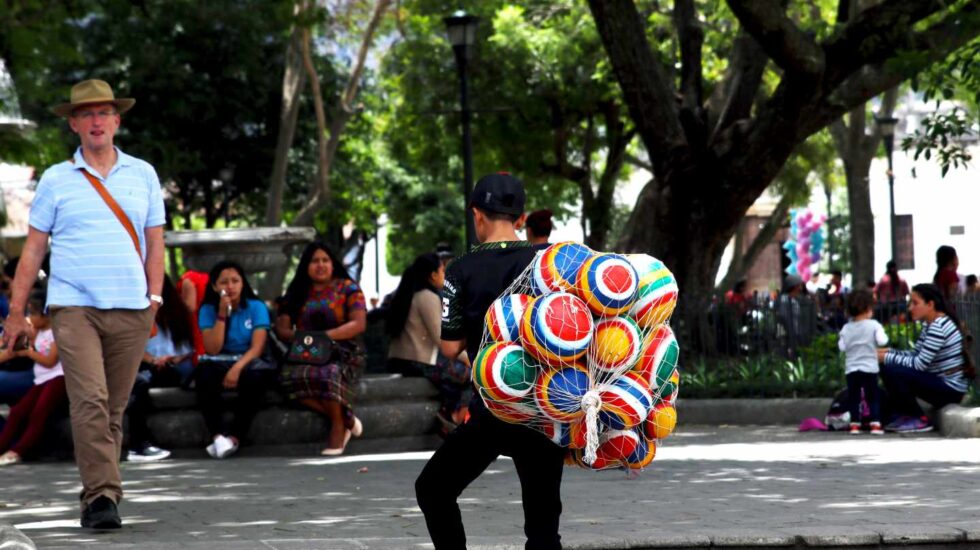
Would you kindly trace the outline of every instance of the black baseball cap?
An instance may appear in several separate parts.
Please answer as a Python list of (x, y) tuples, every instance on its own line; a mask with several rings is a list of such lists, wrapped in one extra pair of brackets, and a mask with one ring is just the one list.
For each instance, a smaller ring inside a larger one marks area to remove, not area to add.
[(519, 216), (524, 212), (526, 197), (523, 184), (518, 178), (506, 172), (484, 175), (478, 180), (470, 198), (469, 206), (488, 212)]

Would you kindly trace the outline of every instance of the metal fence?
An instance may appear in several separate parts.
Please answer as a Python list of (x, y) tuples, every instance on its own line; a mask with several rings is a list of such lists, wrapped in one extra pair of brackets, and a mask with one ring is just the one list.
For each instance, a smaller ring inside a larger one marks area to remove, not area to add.
[[(673, 325), (687, 360), (709, 361), (766, 356), (793, 361), (801, 358), (831, 362), (843, 360), (836, 346), (836, 336), (848, 319), (842, 300), (817, 301), (809, 297), (770, 296), (757, 294), (744, 302), (735, 304), (725, 303), (723, 297), (717, 297), (699, 307), (691, 305), (675, 314)], [(920, 331), (920, 324), (910, 320), (905, 302), (876, 303), (873, 317), (884, 325), (889, 336), (889, 346), (904, 349), (912, 347)], [(960, 297), (952, 304), (969, 334), (980, 334), (980, 298)], [(975, 357), (980, 357), (980, 341), (974, 339), (971, 346)]]

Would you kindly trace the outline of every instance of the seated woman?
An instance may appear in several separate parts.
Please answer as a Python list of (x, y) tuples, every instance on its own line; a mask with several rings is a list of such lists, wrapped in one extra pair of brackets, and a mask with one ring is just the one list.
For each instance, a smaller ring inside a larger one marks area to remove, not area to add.
[[(14, 406), (34, 385), (33, 361), (25, 357), (10, 356), (6, 360), (7, 354), (2, 354), (0, 359), (0, 404)], [(4, 420), (0, 417), (0, 428), (3, 427)]]
[[(195, 374), (198, 402), (213, 441), (205, 450), (213, 458), (226, 458), (236, 452), (263, 400), (265, 391), (275, 385), (278, 374), (275, 364), (264, 357), (270, 323), (269, 311), (264, 303), (258, 299), (249, 283), (241, 266), (232, 261), (222, 261), (215, 265), (209, 273), (209, 282), (199, 314), (199, 321), (206, 355), (201, 357)], [(237, 390), (237, 396), (233, 410), (233, 421), (229, 424), (224, 421), (225, 406), (222, 396), (223, 390)]]
[(894, 411), (900, 416), (886, 427), (886, 431), (901, 432), (922, 432), (934, 429), (915, 399), (920, 398), (937, 408), (961, 401), (967, 389), (968, 379), (974, 376), (972, 367), (964, 355), (963, 340), (958, 319), (951, 313), (939, 288), (930, 284), (921, 284), (913, 287), (909, 307), (910, 316), (915, 320), (925, 322), (924, 326), (913, 351), (900, 351), (880, 348), (877, 354), (882, 365), (881, 376)]
[(439, 344), (441, 333), (442, 300), (439, 294), (445, 281), (445, 267), (435, 253), (419, 255), (403, 274), (388, 311), (385, 328), (387, 334), (391, 339), (386, 367), (389, 371), (409, 376), (427, 377), (439, 389), (441, 398), (440, 419), (447, 429), (461, 422), (466, 413), (466, 403), (463, 394), (468, 388), (468, 369), (464, 362), (452, 361), (439, 354)]
[(125, 456), (126, 460), (137, 462), (145, 462), (165, 459), (170, 455), (169, 451), (157, 447), (151, 440), (147, 420), (152, 407), (149, 396), (150, 387), (187, 386), (194, 369), (191, 359), (194, 352), (192, 332), (191, 313), (187, 309), (169, 276), (165, 276), (162, 289), (163, 304), (156, 312), (154, 328), (146, 346), (144, 354), (126, 410), (129, 422), (128, 452)]
[(206, 292), (209, 274), (188, 269), (178, 280), (176, 284), (176, 289), (186, 309), (190, 312), (192, 317), (191, 326), (194, 350), (192, 357), (192, 363), (196, 365), (198, 356), (205, 354), (201, 332), (198, 322), (198, 315)]
[(63, 371), (49, 318), (45, 313), (45, 295), (39, 291), (29, 299), (29, 316), (36, 334), (23, 350), (16, 346), (0, 351), (0, 362), (16, 357), (23, 357), (34, 361), (34, 385), (27, 393), (11, 410), (6, 424), (0, 435), (0, 466), (15, 464), (32, 451), (41, 440), (48, 420), (53, 414), (66, 406), (68, 402)]
[(366, 311), (365, 298), (359, 286), (351, 279), (339, 258), (323, 242), (313, 242), (303, 252), (294, 277), (280, 302), (275, 328), (277, 336), (284, 342), (292, 342), (298, 331), (322, 331), (337, 344), (333, 356), (326, 365), (286, 364), (283, 368), (281, 378), (284, 391), (288, 397), (330, 418), (330, 429), (327, 446), (321, 454), (325, 456), (334, 456), (342, 454), (351, 436), (358, 437), (362, 431), (361, 421), (352, 413), (357, 380), (364, 366), (365, 356), (359, 337), (366, 331)]

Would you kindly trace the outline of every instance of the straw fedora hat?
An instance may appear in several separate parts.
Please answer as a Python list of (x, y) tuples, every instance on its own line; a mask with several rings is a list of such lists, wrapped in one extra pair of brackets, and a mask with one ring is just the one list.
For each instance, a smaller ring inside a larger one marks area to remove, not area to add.
[(112, 103), (120, 114), (129, 110), (135, 103), (135, 99), (129, 98), (115, 98), (112, 88), (105, 81), (93, 79), (80, 82), (72, 87), (70, 95), (70, 102), (57, 105), (49, 110), (60, 117), (68, 117), (74, 109), (91, 104)]

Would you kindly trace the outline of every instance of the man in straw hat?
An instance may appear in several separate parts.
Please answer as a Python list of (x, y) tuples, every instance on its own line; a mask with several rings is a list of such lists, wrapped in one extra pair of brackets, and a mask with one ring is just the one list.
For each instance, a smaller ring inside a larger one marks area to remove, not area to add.
[(66, 379), (76, 460), (82, 480), (82, 527), (102, 529), (122, 527), (116, 504), (123, 496), (119, 463), (122, 441), (122, 418), (161, 297), (164, 262), (163, 227), (165, 216), (159, 180), (152, 165), (121, 152), (112, 142), (121, 122), (120, 114), (132, 108), (135, 100), (115, 97), (110, 86), (102, 80), (86, 80), (72, 87), (69, 102), (51, 108), (56, 115), (67, 118), (71, 130), (79, 136), (80, 145), (71, 159), (48, 168), (40, 179), (30, 211), (29, 232), (14, 279), (10, 311), (3, 336), (3, 345), (12, 345), (30, 333), (24, 307), (51, 238), (51, 254), (47, 304)]

